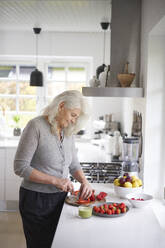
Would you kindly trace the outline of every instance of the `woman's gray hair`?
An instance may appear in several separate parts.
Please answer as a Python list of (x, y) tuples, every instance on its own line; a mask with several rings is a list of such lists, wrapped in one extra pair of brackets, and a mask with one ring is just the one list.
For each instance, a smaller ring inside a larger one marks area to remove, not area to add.
[(81, 110), (80, 116), (78, 118), (76, 122), (76, 124), (71, 124), (66, 128), (64, 130), (65, 135), (68, 136), (75, 134), (83, 128), (85, 124), (89, 117), (89, 106), (87, 102), (80, 92), (76, 90), (67, 90), (69, 91), (64, 91), (64, 92), (56, 96), (53, 100), (44, 110), (42, 115), (47, 117), (48, 121), (51, 126), (51, 132), (54, 134), (56, 134), (57, 129), (57, 125), (55, 121), (55, 117), (57, 116), (58, 112), (59, 104), (62, 102), (64, 102), (64, 106), (69, 109), (72, 109), (77, 108)]

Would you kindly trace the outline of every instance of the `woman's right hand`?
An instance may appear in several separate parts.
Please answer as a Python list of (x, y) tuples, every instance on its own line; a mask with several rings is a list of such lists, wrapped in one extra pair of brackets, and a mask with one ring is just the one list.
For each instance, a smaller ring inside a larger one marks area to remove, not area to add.
[(71, 194), (74, 190), (74, 187), (71, 181), (67, 178), (58, 178), (56, 177), (54, 181), (53, 179), (53, 185), (54, 185), (59, 189), (65, 192), (71, 192)]

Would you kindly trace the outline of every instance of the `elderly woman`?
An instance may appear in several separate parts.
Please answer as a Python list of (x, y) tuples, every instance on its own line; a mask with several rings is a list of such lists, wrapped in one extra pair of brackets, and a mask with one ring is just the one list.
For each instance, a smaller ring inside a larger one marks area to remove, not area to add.
[(80, 196), (83, 198), (88, 198), (92, 193), (92, 189), (84, 175), (77, 158), (73, 135), (79, 131), (87, 118), (87, 106), (85, 101), (80, 92), (73, 90), (66, 91), (55, 97), (53, 101), (46, 107), (42, 115), (29, 121), (22, 134), (16, 154), (14, 162), (14, 170), (16, 174), (23, 178), (23, 179), (20, 189), (20, 197), (19, 204), (27, 246), (29, 248), (49, 248), (51, 246), (60, 215), (67, 192), (72, 192), (74, 189), (72, 182), (68, 178), (69, 171), (73, 177), (81, 183), (80, 190)]

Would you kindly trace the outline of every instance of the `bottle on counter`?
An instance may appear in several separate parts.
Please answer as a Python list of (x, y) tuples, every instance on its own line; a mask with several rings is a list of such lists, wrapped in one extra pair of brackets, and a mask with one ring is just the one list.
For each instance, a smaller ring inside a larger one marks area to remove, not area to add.
[(121, 144), (120, 139), (121, 135), (120, 137), (120, 132), (119, 131), (115, 131), (114, 134), (113, 150), (113, 157), (117, 158), (118, 156), (118, 159), (121, 154)]

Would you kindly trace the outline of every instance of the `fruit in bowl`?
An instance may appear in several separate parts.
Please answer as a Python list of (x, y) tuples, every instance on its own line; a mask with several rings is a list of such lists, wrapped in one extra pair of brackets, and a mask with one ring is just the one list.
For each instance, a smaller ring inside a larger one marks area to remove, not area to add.
[(130, 193), (132, 194), (128, 194), (127, 197), (128, 201), (133, 205), (133, 207), (137, 208), (141, 208), (145, 207), (150, 204), (153, 198), (151, 195), (143, 193)]
[(142, 191), (142, 183), (141, 179), (140, 179), (135, 176), (131, 176), (127, 173), (126, 172), (123, 176), (118, 178), (114, 180), (114, 190), (116, 194), (117, 195), (121, 198), (127, 198), (126, 196), (131, 193), (141, 193)]
[(133, 188), (140, 187), (142, 186), (142, 182), (141, 179), (140, 179), (135, 176), (129, 176), (128, 172), (127, 174), (126, 172), (123, 176), (118, 178), (114, 180), (114, 185), (116, 186), (129, 188)]

